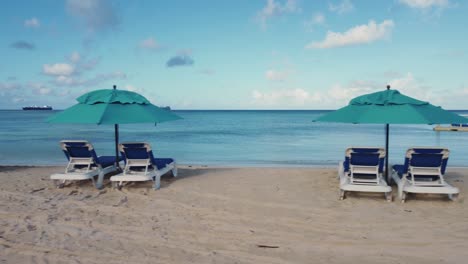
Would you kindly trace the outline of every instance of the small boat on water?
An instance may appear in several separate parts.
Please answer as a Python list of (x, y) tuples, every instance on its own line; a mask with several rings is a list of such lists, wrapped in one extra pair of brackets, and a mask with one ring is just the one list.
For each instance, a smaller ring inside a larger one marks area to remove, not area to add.
[(434, 131), (451, 131), (458, 132), (468, 132), (468, 124), (451, 124), (451, 125), (447, 127), (438, 125), (433, 128)]
[(46, 106), (39, 106), (33, 105), (35, 106), (28, 106), (21, 108), (24, 110), (52, 110), (54, 109), (50, 106), (44, 105)]

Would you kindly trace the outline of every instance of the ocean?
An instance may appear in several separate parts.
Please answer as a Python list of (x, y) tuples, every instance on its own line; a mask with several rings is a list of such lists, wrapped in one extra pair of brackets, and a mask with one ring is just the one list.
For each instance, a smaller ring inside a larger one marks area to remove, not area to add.
[[(181, 164), (221, 166), (334, 166), (344, 158), (345, 149), (350, 146), (385, 146), (385, 125), (344, 124), (311, 122), (326, 111), (318, 110), (289, 111), (223, 110), (180, 110), (173, 111), (185, 119), (159, 124), (120, 125), (120, 142), (144, 141), (150, 143), (156, 156), (174, 158)], [(57, 111), (38, 111), (0, 110), (0, 165), (66, 165), (66, 159), (58, 145), (59, 141), (65, 139), (86, 139), (93, 143), (98, 155), (110, 155), (114, 153), (114, 137), (113, 126), (104, 125), (50, 124), (44, 120)], [(468, 132), (435, 132), (432, 125), (390, 125), (389, 164), (403, 163), (406, 148), (413, 146), (442, 146), (450, 149), (449, 166), (468, 166)], [(467, 115), (468, 111), (455, 111), (460, 114)]]

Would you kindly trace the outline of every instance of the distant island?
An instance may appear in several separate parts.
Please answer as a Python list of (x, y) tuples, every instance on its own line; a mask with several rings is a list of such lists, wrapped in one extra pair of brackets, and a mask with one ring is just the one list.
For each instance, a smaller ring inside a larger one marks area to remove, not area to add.
[(50, 106), (46, 106), (48, 105), (44, 106), (28, 106), (21, 108), (24, 110), (50, 110), (54, 109)]

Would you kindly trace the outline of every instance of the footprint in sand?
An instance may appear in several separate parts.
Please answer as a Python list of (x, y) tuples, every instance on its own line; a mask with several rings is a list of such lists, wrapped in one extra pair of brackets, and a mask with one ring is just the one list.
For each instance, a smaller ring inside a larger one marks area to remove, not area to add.
[(120, 201), (116, 204), (112, 206), (117, 207), (118, 207), (122, 205), (127, 205), (125, 204), (129, 201), (128, 200), (127, 196), (124, 196), (124, 197), (120, 199)]

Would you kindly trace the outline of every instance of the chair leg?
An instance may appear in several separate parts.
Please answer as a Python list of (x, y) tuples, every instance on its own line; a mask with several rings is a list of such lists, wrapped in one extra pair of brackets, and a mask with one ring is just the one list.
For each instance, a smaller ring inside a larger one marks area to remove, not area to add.
[(407, 194), (406, 192), (402, 192), (401, 197), (400, 195), (401, 199), (401, 203), (405, 203)]
[(54, 180), (53, 182), (57, 189), (58, 188), (63, 188), (65, 184), (65, 180)]
[(156, 175), (154, 178), (154, 182), (153, 189), (156, 190), (160, 189), (160, 180), (161, 176), (160, 175)]
[(385, 195), (387, 202), (392, 202), (393, 199), (392, 194), (391, 192), (387, 192), (386, 194), (385, 192)]
[(398, 190), (398, 196), (401, 200), (403, 196), (403, 187), (404, 183), (400, 182), (401, 183), (397, 184)]
[(339, 199), (342, 200), (346, 199), (345, 198), (345, 191), (341, 189), (340, 190), (340, 195)]
[(123, 184), (117, 181), (113, 181), (112, 184), (112, 188), (115, 190), (121, 190), (123, 185), (121, 185)]
[(385, 180), (387, 180), (387, 184), (390, 186), (393, 185), (394, 180), (393, 179), (393, 175), (395, 172), (392, 168), (390, 175), (389, 173), (388, 179)]
[(448, 194), (449, 199), (452, 201), (456, 201), (458, 197), (458, 194)]
[[(104, 173), (105, 175), (104, 171), (101, 170), (98, 175), (98, 179), (96, 183), (95, 182), (95, 187), (98, 189), (102, 189), (103, 187)], [(94, 184), (94, 179), (93, 182)]]

